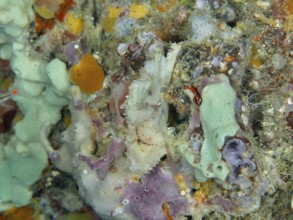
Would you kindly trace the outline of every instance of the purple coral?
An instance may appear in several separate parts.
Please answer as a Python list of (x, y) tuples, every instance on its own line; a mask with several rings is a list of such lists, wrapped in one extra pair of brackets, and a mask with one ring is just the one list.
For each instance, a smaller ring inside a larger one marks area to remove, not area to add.
[(232, 138), (225, 143), (223, 150), (223, 157), (231, 167), (231, 171), (229, 175), (229, 182), (232, 184), (239, 184), (241, 188), (246, 188), (250, 186), (250, 182), (245, 176), (241, 175), (240, 176), (242, 167), (243, 168), (247, 168), (247, 175), (251, 175), (255, 173), (256, 169), (256, 164), (248, 158), (245, 158), (243, 154), (245, 153), (247, 149), (246, 146), (245, 142), (241, 139), (237, 138)]
[(157, 219), (161, 220), (166, 219), (166, 217), (162, 209), (163, 203), (168, 203), (169, 207), (169, 214), (175, 218), (179, 216), (183, 210), (185, 204), (187, 200), (186, 198), (181, 196), (178, 190), (178, 188), (173, 178), (171, 173), (167, 172), (160, 168), (156, 168), (145, 176), (142, 177), (140, 182), (131, 182), (126, 189), (124, 194), (122, 198), (122, 203), (126, 204), (126, 210), (130, 212), (135, 215), (139, 219), (149, 220), (152, 219)]
[(111, 142), (106, 151), (105, 155), (104, 155), (98, 159), (94, 158), (92, 158), (82, 155), (80, 155), (80, 159), (83, 161), (87, 162), (87, 163), (90, 167), (92, 169), (96, 170), (97, 174), (102, 180), (106, 175), (114, 160), (118, 158), (126, 148), (124, 141), (122, 139), (115, 137), (111, 137)]

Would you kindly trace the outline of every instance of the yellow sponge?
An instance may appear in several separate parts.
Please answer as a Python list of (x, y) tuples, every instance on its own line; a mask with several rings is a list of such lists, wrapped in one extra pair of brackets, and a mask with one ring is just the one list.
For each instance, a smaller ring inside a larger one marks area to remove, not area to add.
[(72, 12), (68, 12), (65, 18), (65, 25), (67, 29), (71, 32), (76, 35), (79, 35), (83, 30), (84, 26), (84, 22), (82, 16), (77, 14), (78, 13)]

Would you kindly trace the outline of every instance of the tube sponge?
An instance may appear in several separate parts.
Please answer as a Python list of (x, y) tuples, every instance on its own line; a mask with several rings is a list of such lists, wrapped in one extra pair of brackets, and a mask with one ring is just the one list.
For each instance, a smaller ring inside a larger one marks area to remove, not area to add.
[(203, 182), (208, 179), (213, 178), (222, 183), (224, 182), (229, 173), (229, 168), (226, 162), (222, 159), (222, 155), (220, 151), (223, 147), (225, 143), (225, 139), (228, 137), (234, 136), (240, 128), (235, 118), (235, 111), (234, 109), (236, 101), (236, 93), (230, 85), (229, 80), (224, 74), (219, 74), (203, 80), (204, 87), (201, 93), (202, 102), (199, 108), (200, 110), (200, 119), (204, 134), (204, 140), (200, 149), (196, 149), (196, 152), (200, 152), (200, 159), (196, 158), (199, 156), (194, 152), (185, 144), (179, 145), (180, 152), (194, 169), (195, 176), (198, 181)]
[[(219, 180), (224, 181), (227, 176), (229, 171), (227, 166), (221, 158), (221, 154), (219, 151), (223, 147), (226, 136), (234, 136), (239, 129), (239, 126), (236, 121), (234, 108), (236, 100), (236, 93), (230, 85), (228, 78), (224, 75), (218, 75), (221, 79), (220, 83), (210, 84), (205, 86), (202, 92), (202, 103), (200, 107), (200, 118), (204, 133), (204, 139), (203, 146), (201, 150), (201, 160), (199, 164), (201, 171), (206, 178), (215, 178)], [(213, 167), (210, 171), (209, 167)]]

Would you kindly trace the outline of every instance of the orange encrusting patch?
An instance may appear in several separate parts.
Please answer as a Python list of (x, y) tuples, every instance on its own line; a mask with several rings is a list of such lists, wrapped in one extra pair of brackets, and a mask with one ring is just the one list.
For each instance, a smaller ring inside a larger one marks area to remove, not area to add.
[(48, 19), (46, 19), (42, 17), (37, 13), (35, 13), (35, 20), (36, 24), (35, 27), (35, 31), (36, 33), (40, 33), (42, 31), (49, 30), (53, 28), (55, 24), (55, 19), (56, 18), (58, 20), (61, 22), (63, 22), (65, 16), (69, 9), (73, 7), (74, 3), (74, 1), (72, 0), (65, 0), (64, 3), (60, 3), (58, 11), (55, 14), (55, 18), (54, 18)]
[(81, 91), (88, 94), (93, 93), (101, 89), (103, 85), (104, 79), (104, 72), (103, 70), (97, 62), (93, 55), (92, 55), (88, 53), (82, 57), (79, 63), (71, 67), (70, 71), (70, 75), (72, 82), (80, 87)]
[(164, 203), (162, 206), (162, 208), (166, 218), (166, 220), (173, 220), (173, 217), (170, 215), (169, 210), (169, 204), (168, 203)]
[(284, 7), (288, 15), (293, 14), (293, 1), (291, 0), (286, 0), (285, 5), (284, 3)]
[(55, 23), (54, 19), (45, 19), (40, 16), (41, 15), (36, 14), (35, 17), (36, 24), (35, 28), (35, 32), (38, 33), (39, 33), (43, 30), (49, 30), (53, 28), (54, 27), (54, 23)]
[(233, 56), (229, 56), (229, 55), (225, 57), (224, 60), (226, 63), (231, 62), (235, 60), (235, 57)]
[(56, 14), (56, 18), (61, 22), (63, 22), (66, 14), (69, 10), (69, 9), (73, 7), (74, 3), (74, 1), (72, 0), (65, 0), (64, 3), (60, 4), (60, 6), (58, 12)]
[(0, 215), (0, 220), (4, 219), (5, 220), (30, 220), (39, 219), (34, 217), (34, 213), (35, 211), (33, 207), (32, 207), (26, 206), (28, 207), (12, 208), (10, 209), (4, 213), (5, 214)]
[(197, 188), (197, 190), (193, 195), (193, 197), (195, 201), (195, 207), (198, 207), (200, 204), (205, 202), (208, 196), (208, 192), (211, 186), (212, 182), (210, 181), (208, 181), (204, 183), (201, 183), (196, 181), (193, 183), (193, 187), (196, 188)]

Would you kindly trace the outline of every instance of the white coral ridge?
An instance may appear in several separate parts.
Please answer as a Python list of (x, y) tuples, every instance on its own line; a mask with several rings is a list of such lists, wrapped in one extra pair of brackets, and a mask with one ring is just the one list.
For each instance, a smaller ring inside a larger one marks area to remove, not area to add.
[(141, 74), (141, 78), (132, 82), (126, 105), (126, 112), (131, 133), (137, 135), (130, 135), (127, 137), (128, 155), (128, 159), (130, 162), (130, 169), (141, 174), (145, 173), (153, 168), (157, 164), (161, 157), (166, 154), (166, 149), (165, 147), (167, 135), (168, 104), (163, 99), (162, 95), (163, 89), (167, 87), (170, 82), (176, 58), (181, 46), (177, 44), (173, 44), (169, 53), (164, 58), (162, 51), (157, 52), (154, 59), (147, 61)]
[(14, 206), (22, 206), (29, 203), (33, 192), (29, 189), (32, 184), (39, 179), (42, 171), (47, 165), (47, 155), (45, 150), (41, 141), (40, 132), (43, 123), (54, 124), (60, 119), (60, 109), (69, 102), (67, 96), (70, 84), (65, 64), (56, 58), (48, 64), (40, 59), (37, 55), (33, 53), (30, 47), (26, 42), (26, 36), (30, 24), (34, 18), (34, 14), (32, 10), (32, 0), (0, 0), (0, 59), (10, 59), (10, 64), (13, 71), (16, 75), (12, 88), (18, 90), (18, 95), (13, 98), (19, 106), (24, 118), (14, 126), (15, 133), (6, 144), (4, 140), (0, 140), (0, 211), (8, 209)]
[[(125, 157), (119, 157), (115, 163), (115, 167), (118, 169), (114, 172), (108, 172), (104, 179), (98, 178), (96, 170), (90, 168), (88, 164), (80, 159), (80, 155), (82, 155), (90, 157), (95, 148), (95, 144), (92, 138), (92, 122), (90, 117), (85, 108), (76, 108), (75, 103), (81, 100), (79, 88), (73, 85), (71, 91), (72, 97), (72, 101), (69, 106), (71, 113), (71, 125), (62, 134), (62, 145), (59, 150), (54, 151), (50, 146), (50, 144), (47, 140), (46, 146), (52, 156), (51, 158), (58, 168), (73, 175), (79, 186), (80, 193), (86, 202), (90, 204), (97, 213), (104, 219), (108, 219), (111, 214), (116, 208), (121, 206), (121, 191), (114, 190), (123, 186), (131, 177), (131, 173), (129, 173), (127, 161)], [(133, 219), (133, 217), (125, 213), (120, 213), (119, 219)]]
[[(49, 142), (46, 142), (55, 164), (61, 170), (71, 173), (77, 181), (82, 196), (94, 209), (103, 219), (134, 219), (129, 213), (124, 212), (124, 208), (121, 203), (122, 189), (132, 177), (138, 173), (140, 176), (155, 166), (162, 156), (166, 154), (165, 143), (167, 136), (167, 127), (168, 107), (162, 97), (163, 88), (168, 86), (170, 81), (176, 58), (181, 46), (173, 43), (171, 50), (165, 58), (162, 51), (157, 53), (154, 58), (146, 62), (145, 67), (142, 71), (140, 79), (133, 81), (130, 90), (128, 99), (125, 108), (127, 114), (128, 124), (128, 128), (118, 134), (125, 136), (125, 142), (127, 149), (127, 155), (118, 157), (113, 165), (113, 171), (109, 171), (104, 178), (99, 178), (95, 169), (91, 169), (88, 163), (80, 159), (80, 155), (90, 157), (95, 148), (95, 144), (91, 134), (92, 123), (91, 119), (85, 108), (75, 106), (79, 101), (82, 103), (80, 92), (78, 87), (73, 86), (71, 91), (72, 97), (72, 101), (70, 105), (71, 117), (71, 124), (62, 134), (63, 145), (56, 152), (51, 148)], [(138, 137), (141, 141), (140, 143), (136, 142)]]

